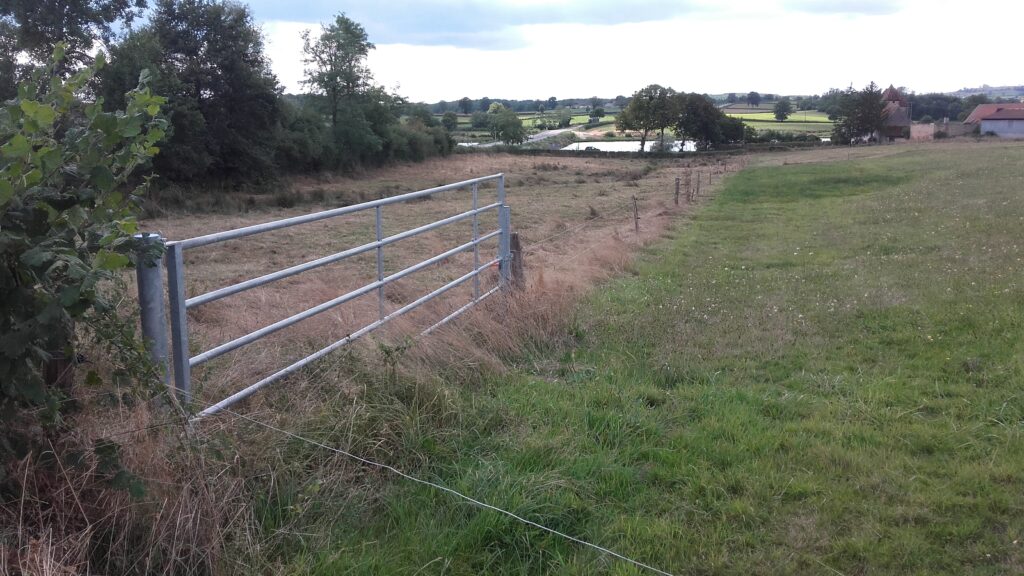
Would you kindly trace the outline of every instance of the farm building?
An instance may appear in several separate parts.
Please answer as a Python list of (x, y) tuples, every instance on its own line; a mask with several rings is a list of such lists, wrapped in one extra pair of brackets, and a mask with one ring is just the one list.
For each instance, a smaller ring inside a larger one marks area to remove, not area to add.
[(970, 124), (977, 125), (981, 124), (982, 119), (1001, 110), (1024, 110), (1024, 103), (999, 103), (995, 104), (984, 104), (978, 105), (964, 121), (965, 124)]
[(885, 107), (883, 111), (884, 125), (877, 135), (877, 141), (882, 142), (893, 142), (898, 139), (909, 139), (911, 129), (911, 118), (907, 99), (891, 84), (883, 93), (882, 97)]
[(984, 134), (993, 133), (1000, 137), (1009, 138), (1024, 139), (1024, 107), (1014, 109), (1001, 109), (985, 116), (981, 120), (981, 132)]

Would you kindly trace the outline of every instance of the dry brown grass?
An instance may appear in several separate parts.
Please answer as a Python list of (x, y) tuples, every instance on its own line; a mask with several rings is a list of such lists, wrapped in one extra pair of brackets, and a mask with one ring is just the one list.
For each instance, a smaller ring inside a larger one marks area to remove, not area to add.
[[(457, 356), (494, 366), (528, 337), (508, 320), (528, 326), (560, 327), (576, 295), (602, 279), (625, 270), (637, 248), (662, 236), (672, 221), (692, 207), (673, 205), (674, 177), (697, 171), (719, 179), (730, 167), (716, 160), (653, 160), (570, 158), (543, 159), (503, 154), (473, 154), (390, 168), (356, 178), (302, 179), (292, 185), (298, 194), (313, 188), (364, 197), (393, 194), (500, 172), (507, 174), (507, 201), (512, 209), (513, 227), (523, 241), (528, 282), (523, 304), (507, 303), (501, 306), (518, 306), (517, 313), (492, 320), (478, 312), (442, 337), (451, 365)], [(372, 213), (367, 212), (207, 247), (187, 253), (188, 293), (197, 294), (373, 240)], [(375, 273), (374, 254), (367, 254), (192, 310), (189, 319), (194, 346), (205, 350), (373, 281)], [(313, 350), (339, 339), (377, 318), (377, 295), (370, 294), (205, 364), (194, 372), (202, 400), (213, 401)], [(143, 222), (144, 229), (159, 231), (169, 238), (184, 238), (310, 212), (322, 207), (306, 205), (299, 208), (233, 215), (193, 214), (164, 217)], [(470, 225), (468, 221), (385, 248), (386, 269), (389, 274), (470, 239)], [(385, 209), (385, 234), (392, 234), (468, 209), (468, 192), (439, 194), (432, 199)], [(391, 311), (472, 268), (472, 255), (465, 252), (440, 265), (387, 287), (387, 308)], [(356, 347), (364, 351), (375, 341), (390, 341), (422, 329), (469, 299), (468, 286), (430, 304)], [(450, 342), (464, 327), (497, 321), (489, 330), (475, 330), (472, 342)], [(636, 196), (640, 208), (641, 234), (633, 230), (632, 197)], [(493, 258), (498, 243), (495, 239), (481, 249), (481, 262)], [(481, 218), (481, 232), (497, 229), (494, 213)], [(481, 204), (493, 202), (495, 190), (493, 186), (481, 189)], [(496, 273), (483, 276), (484, 290), (496, 283)]]

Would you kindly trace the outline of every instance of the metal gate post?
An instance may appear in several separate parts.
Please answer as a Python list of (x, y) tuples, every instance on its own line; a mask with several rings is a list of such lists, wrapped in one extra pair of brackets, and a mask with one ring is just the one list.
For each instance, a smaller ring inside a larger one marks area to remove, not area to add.
[(143, 341), (153, 363), (159, 367), (161, 380), (166, 385), (170, 385), (170, 370), (168, 354), (167, 328), (165, 315), (163, 273), (162, 259), (159, 255), (154, 258), (155, 246), (163, 247), (163, 238), (157, 234), (142, 233), (134, 236), (139, 244), (136, 250), (136, 272), (142, 334)]
[(186, 306), (186, 298), (184, 276), (183, 250), (180, 244), (173, 243), (167, 246), (166, 259), (168, 279), (168, 289), (170, 309), (174, 375), (174, 382), (180, 398), (183, 403), (188, 403), (190, 399), (191, 383)]
[(511, 268), (510, 238), (511, 234), (510, 207), (506, 205), (502, 205), (499, 209), (499, 222), (501, 233), (499, 238), (498, 257), (499, 259), (500, 285), (506, 288), (510, 286)]

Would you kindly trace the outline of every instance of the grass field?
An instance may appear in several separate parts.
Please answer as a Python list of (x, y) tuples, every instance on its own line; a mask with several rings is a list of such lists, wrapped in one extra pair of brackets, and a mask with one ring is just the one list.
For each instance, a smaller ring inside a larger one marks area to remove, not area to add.
[[(382, 458), (462, 492), (677, 574), (1007, 574), (1024, 572), (1024, 404), (1019, 387), (1024, 376), (1024, 285), (1020, 284), (1020, 229), (1024, 216), (1024, 145), (1000, 145), (866, 148), (857, 154), (889, 156), (847, 160), (831, 150), (786, 157), (784, 162), (833, 162), (751, 168), (731, 178), (715, 201), (645, 256), (633, 275), (597, 289), (577, 313), (567, 345), (537, 345), (502, 375), (468, 386), (447, 386), (442, 409), (427, 401), (429, 388), (411, 387), (398, 425), (404, 439)], [(268, 550), (278, 572), (321, 574), (641, 574), (623, 563), (419, 485), (364, 470), (349, 489), (327, 489), (317, 473), (301, 472), (317, 449), (292, 440), (277, 449), (300, 470), (272, 486), (261, 511), (265, 529), (280, 536)], [(351, 425), (325, 413), (299, 431), (330, 445), (351, 446)], [(352, 466), (325, 454), (321, 466)], [(424, 428), (422, 414), (437, 413)]]
[[(832, 122), (825, 113), (818, 111), (799, 111), (793, 113), (785, 122), (816, 123), (823, 123), (832, 124)], [(749, 121), (756, 121), (777, 122), (773, 112), (746, 113), (727, 113), (727, 115)]]

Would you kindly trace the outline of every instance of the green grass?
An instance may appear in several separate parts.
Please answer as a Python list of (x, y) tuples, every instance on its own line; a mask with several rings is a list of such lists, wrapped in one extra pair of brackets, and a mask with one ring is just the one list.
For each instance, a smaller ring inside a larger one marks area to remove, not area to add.
[[(831, 125), (833, 123), (823, 112), (814, 111), (794, 112), (785, 122), (813, 123), (826, 123)], [(764, 113), (755, 113), (727, 114), (727, 115), (749, 121), (758, 121), (777, 122), (774, 113), (768, 112)]]
[[(1024, 198), (1024, 145), (916, 150), (881, 159), (749, 169), (733, 177), (719, 196), (665, 243), (645, 255), (635, 275), (597, 289), (579, 311), (573, 349), (535, 351), (507, 376), (456, 389), (450, 416), (421, 426), (415, 401), (404, 408), (405, 446), (391, 461), (467, 494), (678, 574), (1006, 574), (1024, 571), (1024, 396), (1024, 284), (1020, 279)], [(280, 557), (284, 572), (322, 574), (641, 574), (635, 568), (422, 486), (371, 474), (374, 495), (319, 504), (332, 511), (327, 545), (295, 545)]]

